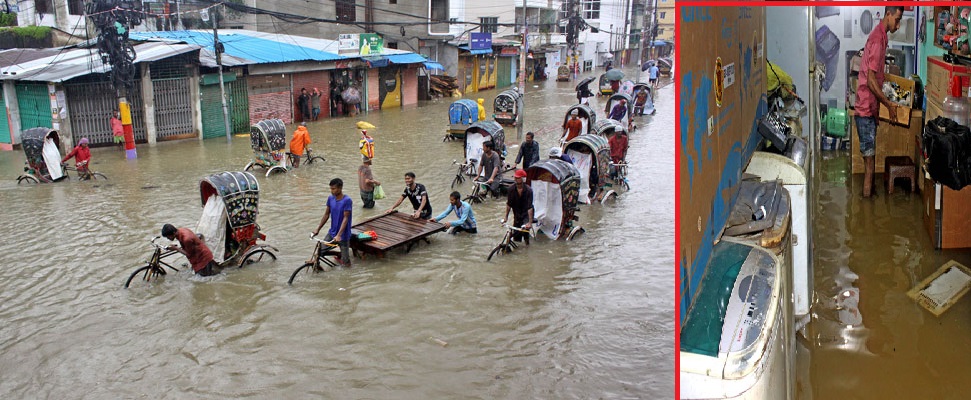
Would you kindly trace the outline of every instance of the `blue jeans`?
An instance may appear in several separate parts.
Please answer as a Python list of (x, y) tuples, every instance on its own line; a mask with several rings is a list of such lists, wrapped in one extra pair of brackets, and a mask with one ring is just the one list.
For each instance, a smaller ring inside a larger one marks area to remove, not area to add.
[(877, 121), (875, 117), (854, 116), (857, 127), (857, 131), (860, 143), (860, 150), (863, 157), (871, 157), (875, 156), (875, 140), (877, 124)]

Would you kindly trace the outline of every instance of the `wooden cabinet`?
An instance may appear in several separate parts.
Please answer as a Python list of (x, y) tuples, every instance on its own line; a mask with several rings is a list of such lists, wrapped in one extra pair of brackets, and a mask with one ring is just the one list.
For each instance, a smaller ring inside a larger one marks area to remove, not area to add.
[[(920, 136), (923, 125), (923, 112), (915, 109), (911, 114), (910, 127), (899, 126), (883, 121), (878, 122), (876, 141), (876, 155), (875, 172), (881, 174), (884, 170), (884, 161), (887, 156), (911, 156), (915, 154), (914, 135)], [(851, 169), (853, 174), (864, 173), (863, 161), (859, 148), (859, 140), (854, 117), (854, 113), (851, 109), (848, 114), (848, 122), (850, 126), (852, 165)]]
[(943, 249), (962, 248), (971, 248), (971, 205), (971, 186), (956, 191), (935, 182), (921, 169), (921, 174), (918, 178), (923, 180), (922, 200), (924, 225), (930, 236), (935, 248)]

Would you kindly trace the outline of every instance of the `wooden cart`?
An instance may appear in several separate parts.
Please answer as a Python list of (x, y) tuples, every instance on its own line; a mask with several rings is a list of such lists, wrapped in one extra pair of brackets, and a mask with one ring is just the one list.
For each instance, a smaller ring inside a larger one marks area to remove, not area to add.
[[(427, 237), (435, 233), (446, 230), (443, 224), (431, 222), (425, 219), (414, 219), (408, 213), (393, 212), (373, 217), (352, 226), (350, 247), (354, 250), (355, 255), (363, 258), (367, 255), (374, 255), (382, 259), (387, 251), (403, 246), (407, 247), (405, 252), (410, 251), (412, 247), (422, 240), (428, 243)], [(377, 235), (376, 239), (368, 241), (362, 241), (356, 240), (356, 234), (367, 231), (375, 231)]]

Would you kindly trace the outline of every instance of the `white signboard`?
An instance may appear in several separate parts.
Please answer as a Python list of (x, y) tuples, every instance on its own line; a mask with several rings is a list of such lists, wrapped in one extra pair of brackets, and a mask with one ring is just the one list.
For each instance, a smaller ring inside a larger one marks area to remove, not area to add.
[(360, 34), (340, 34), (338, 39), (339, 45), (339, 53), (355, 53), (359, 51), (360, 45)]

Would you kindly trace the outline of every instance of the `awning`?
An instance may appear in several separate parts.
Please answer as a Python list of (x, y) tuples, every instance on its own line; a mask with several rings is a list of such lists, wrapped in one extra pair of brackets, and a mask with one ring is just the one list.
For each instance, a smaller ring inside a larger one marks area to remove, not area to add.
[(440, 63), (432, 61), (423, 62), (426, 69), (431, 70), (443, 70), (444, 72), (444, 68)]
[(367, 62), (371, 68), (376, 68), (387, 67), (389, 64), (389, 58), (382, 56), (367, 56), (361, 58)]
[(488, 54), (492, 54), (492, 52), (493, 52), (491, 48), (487, 49), (480, 49), (470, 50), (468, 46), (466, 45), (462, 45), (464, 46), (458, 46), (459, 49), (467, 52), (472, 55)]
[(427, 61), (427, 59), (420, 54), (412, 53), (406, 53), (402, 54), (390, 54), (386, 56), (391, 63), (397, 64), (420, 63)]

